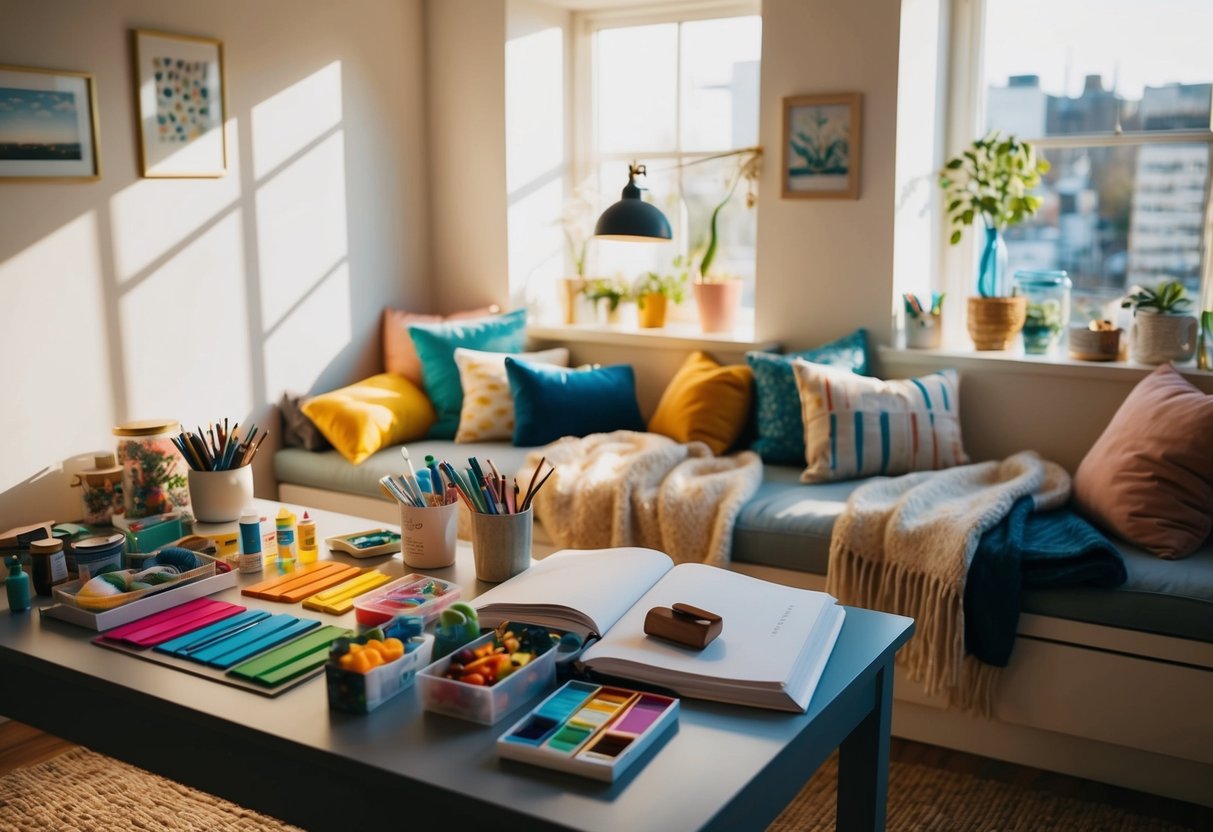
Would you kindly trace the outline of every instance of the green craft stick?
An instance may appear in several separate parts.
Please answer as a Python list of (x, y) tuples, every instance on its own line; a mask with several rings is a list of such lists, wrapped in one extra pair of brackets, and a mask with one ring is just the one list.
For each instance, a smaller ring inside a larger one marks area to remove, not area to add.
[(339, 638), (354, 636), (353, 630), (330, 625), (238, 665), (227, 671), (232, 675), (271, 687), (324, 663), (327, 659), (327, 652), (332, 642)]

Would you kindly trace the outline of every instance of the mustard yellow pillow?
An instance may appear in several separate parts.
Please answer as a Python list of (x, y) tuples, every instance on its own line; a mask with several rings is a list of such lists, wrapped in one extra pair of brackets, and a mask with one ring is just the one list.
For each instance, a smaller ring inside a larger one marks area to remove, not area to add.
[(717, 455), (723, 453), (736, 442), (745, 426), (753, 395), (753, 372), (747, 365), (722, 366), (703, 351), (694, 351), (685, 361), (667, 387), (648, 426), (650, 432), (662, 434), (681, 442), (702, 441)]
[(424, 437), (436, 418), (434, 409), (424, 392), (408, 379), (393, 373), (381, 373), (346, 387), (313, 397), (302, 405), (301, 410), (342, 455), (353, 464), (357, 465), (382, 448)]

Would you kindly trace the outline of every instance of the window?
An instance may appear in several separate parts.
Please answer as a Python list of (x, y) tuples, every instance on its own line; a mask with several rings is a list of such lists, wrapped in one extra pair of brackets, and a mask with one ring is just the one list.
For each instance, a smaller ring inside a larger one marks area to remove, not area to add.
[[(695, 17), (651, 14), (642, 17), (583, 15), (579, 46), (587, 52), (588, 77), (578, 107), (583, 156), (577, 159), (577, 182), (588, 182), (602, 209), (618, 199), (631, 161), (646, 164), (648, 196), (670, 219), (674, 239), (657, 245), (596, 241), (590, 251), (590, 274), (600, 276), (620, 276), (630, 281), (650, 270), (669, 272), (673, 259), (705, 245), (711, 210), (725, 197), (739, 158), (710, 159), (716, 155), (758, 144), (758, 117), (761, 20), (753, 4), (708, 7)], [(744, 181), (721, 214), (718, 268), (746, 280), (743, 304), (752, 307), (757, 210), (746, 207)]]
[[(970, 120), (976, 126), (1009, 132), (1033, 142), (1052, 166), (1036, 193), (1045, 201), (1035, 218), (1007, 231), (1010, 269), (1065, 269), (1074, 283), (1074, 323), (1116, 308), (1110, 304), (1134, 284), (1153, 285), (1164, 279), (1181, 279), (1194, 301), (1213, 302), (1207, 241), (1209, 222), (1213, 57), (1207, 34), (1213, 30), (1213, 4), (1203, 0), (1066, 0), (984, 0), (984, 24), (977, 64), (982, 80), (973, 91), (984, 98), (984, 117)], [(965, 102), (952, 102), (958, 113), (966, 113)], [(972, 102), (966, 112), (977, 114), (980, 102)]]

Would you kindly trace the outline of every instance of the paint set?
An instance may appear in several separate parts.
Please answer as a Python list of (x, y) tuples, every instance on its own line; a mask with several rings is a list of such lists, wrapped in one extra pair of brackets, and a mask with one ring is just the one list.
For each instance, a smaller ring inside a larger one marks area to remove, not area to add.
[(496, 744), (500, 756), (609, 782), (616, 780), (663, 735), (678, 724), (679, 699), (649, 693), (571, 680), (550, 696), (500, 737)]

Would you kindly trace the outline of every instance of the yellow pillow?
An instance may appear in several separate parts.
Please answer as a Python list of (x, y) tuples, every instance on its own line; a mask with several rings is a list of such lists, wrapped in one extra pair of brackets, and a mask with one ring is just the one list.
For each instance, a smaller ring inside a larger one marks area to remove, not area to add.
[(747, 365), (723, 366), (702, 351), (695, 351), (687, 358), (667, 387), (648, 426), (650, 432), (662, 434), (681, 442), (702, 441), (717, 455), (723, 453), (736, 442), (745, 426), (753, 395), (753, 372)]
[(424, 392), (409, 380), (393, 373), (382, 373), (346, 387), (313, 397), (300, 406), (302, 411), (347, 460), (357, 465), (382, 448), (424, 437), (436, 418), (434, 409)]

